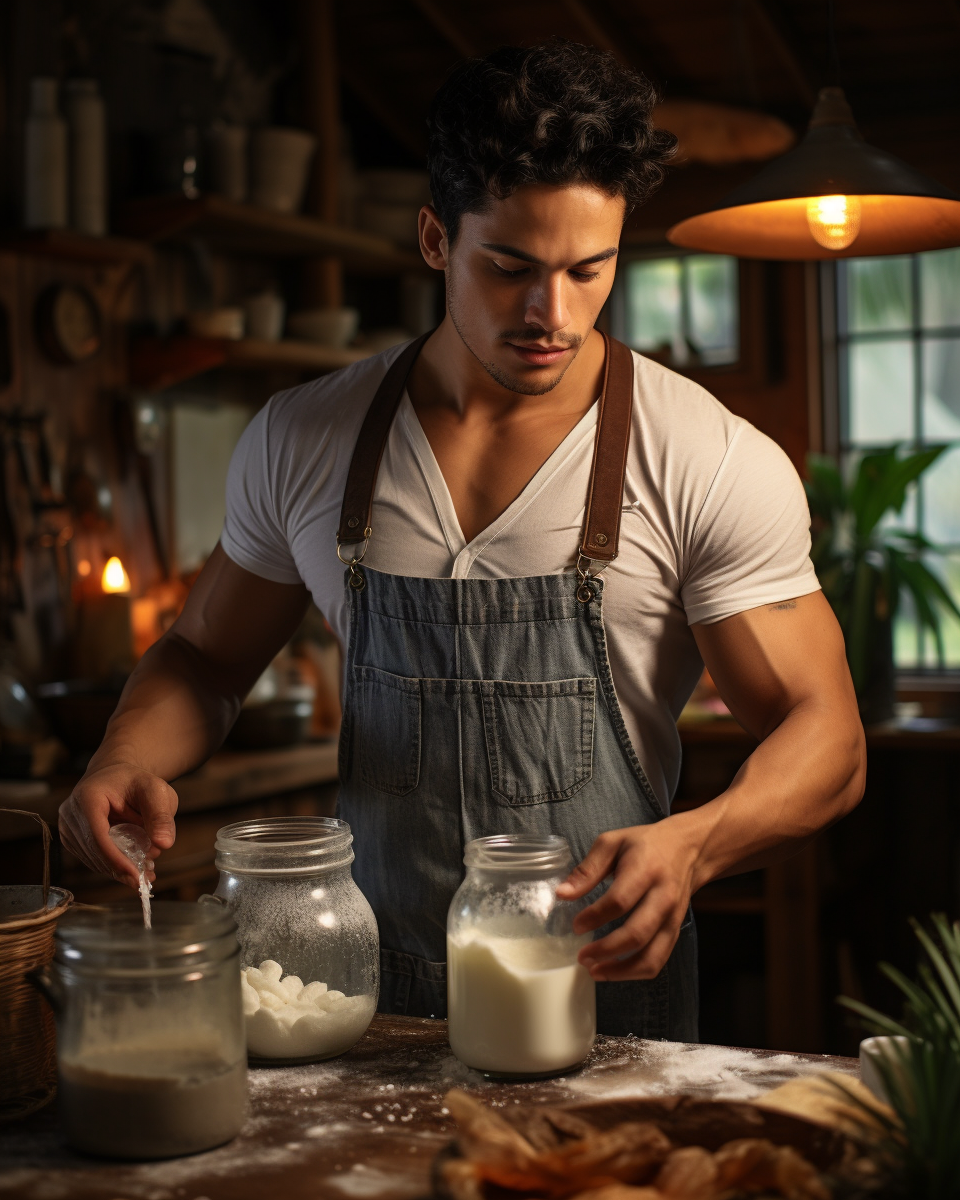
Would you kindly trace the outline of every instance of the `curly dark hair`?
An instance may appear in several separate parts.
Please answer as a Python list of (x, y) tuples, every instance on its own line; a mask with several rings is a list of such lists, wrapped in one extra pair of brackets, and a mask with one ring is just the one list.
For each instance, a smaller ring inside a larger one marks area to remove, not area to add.
[(651, 125), (651, 111), (659, 96), (646, 77), (620, 64), (611, 53), (560, 38), (532, 47), (504, 47), (481, 59), (466, 60), (456, 67), (435, 96), (428, 120), (429, 141), (428, 160), (433, 200), (451, 242), (455, 241), (463, 213), (482, 211), (491, 197), (503, 199), (522, 186), (535, 183), (552, 184), (589, 183), (625, 200), (628, 212), (646, 200), (664, 179), (664, 165), (676, 151), (676, 137)]

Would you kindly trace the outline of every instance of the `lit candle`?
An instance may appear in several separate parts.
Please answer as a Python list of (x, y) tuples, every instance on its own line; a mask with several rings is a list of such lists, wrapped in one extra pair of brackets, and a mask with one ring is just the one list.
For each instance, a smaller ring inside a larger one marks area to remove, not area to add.
[(81, 678), (99, 679), (129, 673), (134, 664), (131, 612), (130, 579), (120, 559), (114, 555), (107, 562), (102, 571), (100, 582), (100, 594), (86, 594), (80, 605), (75, 669)]

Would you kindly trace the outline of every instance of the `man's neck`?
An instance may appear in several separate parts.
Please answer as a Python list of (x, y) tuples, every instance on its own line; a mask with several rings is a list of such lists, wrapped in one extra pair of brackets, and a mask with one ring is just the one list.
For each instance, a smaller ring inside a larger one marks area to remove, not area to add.
[(604, 367), (604, 344), (601, 336), (595, 329), (586, 337), (578, 353), (556, 386), (548, 392), (532, 395), (510, 390), (497, 381), (465, 343), (448, 313), (439, 327), (425, 344), (411, 372), (408, 383), (411, 400), (417, 412), (436, 407), (454, 411), (461, 417), (475, 417), (493, 420), (509, 419), (514, 414), (532, 415), (533, 411), (567, 411), (584, 413), (599, 395)]

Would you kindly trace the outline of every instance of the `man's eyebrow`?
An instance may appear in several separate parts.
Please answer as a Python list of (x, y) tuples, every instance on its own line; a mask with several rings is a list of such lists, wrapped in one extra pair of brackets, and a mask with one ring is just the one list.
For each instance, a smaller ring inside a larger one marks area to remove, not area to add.
[[(536, 265), (544, 265), (541, 260), (516, 248), (505, 245), (492, 243), (481, 243), (482, 248), (509, 256)], [(618, 251), (617, 247), (611, 247), (596, 254), (583, 259), (572, 265), (577, 267), (605, 261), (617, 255)]]

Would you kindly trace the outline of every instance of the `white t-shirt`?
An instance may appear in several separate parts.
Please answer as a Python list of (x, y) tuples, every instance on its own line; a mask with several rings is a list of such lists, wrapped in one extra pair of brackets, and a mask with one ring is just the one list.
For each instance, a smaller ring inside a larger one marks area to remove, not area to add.
[[(730, 412), (700, 386), (644, 357), (635, 354), (634, 412), (624, 494), (619, 557), (606, 569), (603, 608), (612, 675), (629, 734), (652, 787), (666, 808), (675, 789), (681, 761), (676, 719), (699, 678), (703, 666), (689, 625), (714, 622), (749, 609), (814, 592), (820, 588), (810, 559), (809, 513), (800, 481), (785, 453), (770, 439)], [(336, 557), (336, 535), (346, 476), (363, 417), (386, 370), (401, 348), (397, 348), (273, 397), (245, 431), (230, 465), (222, 546), (233, 562), (262, 577), (285, 584), (303, 581), (344, 646), (349, 635), (342, 566)], [(498, 520), (466, 545), (443, 477), (409, 399), (404, 396), (385, 448), (374, 497), (373, 530), (365, 561), (378, 571), (418, 577), (491, 578), (553, 574), (572, 569), (579, 545), (598, 413), (594, 404)]]

